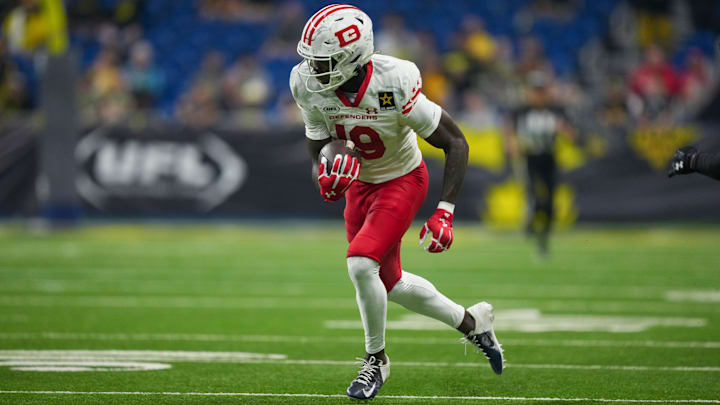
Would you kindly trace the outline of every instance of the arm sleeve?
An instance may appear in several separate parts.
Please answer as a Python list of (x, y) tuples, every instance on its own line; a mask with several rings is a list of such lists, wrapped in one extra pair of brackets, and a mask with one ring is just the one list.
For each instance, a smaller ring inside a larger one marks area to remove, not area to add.
[(713, 154), (707, 153), (698, 153), (697, 158), (695, 165), (695, 170), (699, 173), (706, 175), (715, 179), (720, 180), (720, 153)]
[(427, 138), (434, 132), (438, 125), (442, 114), (442, 108), (438, 105), (427, 98), (422, 92), (422, 81), (420, 73), (416, 66), (411, 62), (406, 77), (403, 78), (401, 85), (400, 99), (401, 103), (401, 112), (400, 123), (408, 126), (414, 130), (416, 134), (423, 138)]

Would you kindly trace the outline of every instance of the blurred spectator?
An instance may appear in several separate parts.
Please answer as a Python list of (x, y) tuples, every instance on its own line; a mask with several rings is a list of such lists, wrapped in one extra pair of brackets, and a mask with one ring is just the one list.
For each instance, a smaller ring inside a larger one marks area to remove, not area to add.
[(625, 85), (622, 79), (617, 78), (610, 81), (604, 96), (604, 100), (599, 110), (600, 115), (599, 119), (601, 124), (609, 131), (614, 134), (621, 134), (627, 127), (630, 122), (630, 113), (629, 102)]
[(0, 42), (0, 111), (5, 115), (17, 114), (32, 108), (30, 94), (28, 93), (27, 80), (10, 59), (5, 57), (2, 44)]
[(116, 0), (111, 2), (94, 0), (65, 0), (66, 7), (69, 15), (73, 21), (73, 28), (78, 27), (93, 26), (104, 22), (122, 26), (137, 23), (142, 13), (146, 0)]
[(122, 29), (119, 33), (116, 44), (120, 58), (124, 63), (131, 59), (131, 52), (135, 44), (143, 40), (144, 33), (142, 27), (138, 24), (132, 24)]
[(673, 26), (671, 16), (672, 0), (629, 0), (629, 2), (635, 10), (636, 15), (637, 33), (638, 44), (643, 48), (650, 47), (654, 44), (660, 44), (668, 48), (673, 42)]
[(92, 98), (101, 98), (112, 93), (123, 92), (127, 91), (126, 86), (121, 73), (117, 59), (117, 55), (114, 50), (108, 49), (104, 49), (99, 54), (88, 73), (86, 82), (87, 94)]
[(481, 93), (473, 91), (467, 91), (463, 97), (463, 107), (462, 111), (458, 117), (458, 121), (466, 125), (475, 129), (494, 128), (500, 128), (500, 123), (499, 116), (496, 107), (488, 102), (486, 98)]
[(132, 46), (128, 65), (125, 69), (124, 75), (130, 91), (135, 101), (136, 107), (142, 109), (146, 109), (152, 107), (161, 96), (165, 85), (165, 79), (163, 74), (153, 63), (153, 49), (151, 44), (146, 41), (139, 41)]
[(223, 99), (224, 105), (229, 111), (227, 123), (231, 125), (242, 125), (250, 127), (258, 127), (265, 124), (265, 110), (272, 94), (271, 79), (257, 59), (250, 54), (239, 58), (227, 72), (223, 80)]
[(124, 92), (113, 92), (115, 93), (110, 93), (100, 98), (97, 104), (97, 116), (93, 117), (94, 119), (104, 125), (112, 125), (125, 124), (132, 113), (132, 100), (128, 93)]
[(491, 35), (486, 32), (484, 22), (478, 17), (471, 15), (467, 15), (463, 21), (464, 44), (464, 48), (475, 64), (485, 67), (494, 62), (497, 50), (496, 44)]
[(216, 125), (220, 118), (220, 110), (219, 105), (210, 88), (204, 85), (198, 85), (191, 88), (191, 90), (182, 96), (176, 110), (176, 115), (181, 122), (195, 128), (207, 128)]
[(524, 77), (529, 73), (535, 71), (543, 71), (547, 72), (551, 70), (550, 65), (545, 56), (542, 43), (535, 36), (529, 36), (521, 39), (520, 50), (520, 56), (516, 63), (515, 71), (520, 77)]
[(704, 95), (711, 89), (711, 84), (713, 80), (713, 76), (712, 67), (703, 53), (698, 48), (693, 48), (687, 53), (685, 64), (685, 68), (681, 80), (681, 95), (684, 102), (690, 105), (693, 105), (702, 100)]
[(200, 71), (196, 73), (191, 86), (196, 87), (201, 86), (207, 88), (213, 98), (219, 102), (222, 98), (223, 84), (223, 78), (226, 60), (223, 53), (214, 49), (206, 54), (201, 64)]
[(412, 60), (417, 60), (422, 52), (421, 44), (416, 33), (409, 31), (405, 25), (405, 21), (402, 15), (395, 13), (387, 13), (382, 17), (379, 29), (375, 38), (376, 50), (381, 53), (403, 59)]
[(137, 24), (130, 25), (122, 29), (110, 23), (105, 22), (100, 24), (91, 31), (92, 38), (96, 39), (102, 49), (111, 49), (117, 54), (119, 63), (123, 64), (131, 59), (131, 51), (134, 45), (143, 39), (143, 30), (141, 26)]
[(626, 100), (627, 98), (625, 85), (621, 80), (617, 79), (611, 81), (606, 93), (603, 111), (604, 118), (603, 121), (611, 125), (625, 123), (628, 117), (627, 114), (628, 110)]
[(3, 34), (9, 46), (9, 51), (16, 53), (24, 52), (35, 48), (42, 44), (45, 38), (47, 29), (44, 26), (44, 21), (39, 4), (36, 0), (23, 0), (18, 2), (19, 4), (10, 11), (3, 23)]
[(582, 2), (579, 0), (536, 0), (529, 3), (529, 5), (519, 13), (519, 19), (529, 19), (525, 23), (529, 25), (533, 24), (539, 19), (548, 20), (557, 23), (566, 23), (574, 19)]
[(113, 21), (117, 24), (124, 26), (135, 23), (138, 21), (144, 6), (145, 0), (117, 0), (115, 3), (113, 15)]
[(473, 75), (477, 73), (474, 69), (473, 61), (470, 56), (464, 48), (464, 34), (461, 32), (455, 34), (452, 43), (458, 46), (446, 53), (443, 58), (443, 68), (450, 81), (449, 83), (455, 93), (460, 94), (469, 88), (474, 77)]
[(219, 20), (233, 22), (260, 22), (267, 21), (273, 8), (272, 4), (262, 1), (236, 0), (199, 0), (198, 5), (199, 13), (203, 18), (211, 20)]
[(275, 108), (275, 118), (272, 123), (287, 126), (299, 126), (303, 125), (302, 117), (299, 109), (298, 109), (293, 97), (289, 91), (284, 91), (279, 95)]
[(109, 23), (102, 23), (97, 26), (95, 34), (97, 41), (99, 45), (102, 49), (111, 49), (119, 55), (121, 54), (120, 43), (121, 45), (120, 37), (120, 33), (119, 29), (116, 25)]
[(18, 6), (13, 9), (3, 22), (2, 30), (8, 44), (10, 53), (30, 53), (37, 50), (50, 51), (56, 53), (65, 52), (67, 44), (66, 19), (61, 0), (48, 0), (41, 2), (37, 0), (20, 0)]
[(84, 119), (91, 122), (100, 122), (110, 124), (119, 122), (128, 116), (131, 111), (131, 98), (120, 68), (115, 50), (111, 49), (104, 49), (99, 54), (85, 78), (83, 85), (84, 105)]
[(266, 105), (272, 93), (272, 87), (270, 78), (262, 66), (254, 56), (250, 55), (246, 55), (240, 57), (227, 72), (223, 80), (223, 99), (227, 107), (231, 110), (238, 110), (244, 108), (260, 108)]
[(430, 31), (426, 30), (422, 30), (415, 33), (418, 39), (420, 48), (422, 51), (421, 53), (415, 61), (421, 65), (424, 58), (438, 58), (438, 51), (436, 41), (436, 36)]
[(218, 124), (222, 115), (223, 99), (223, 78), (225, 66), (225, 57), (222, 52), (214, 50), (207, 53), (203, 59), (200, 69), (193, 79), (189, 89), (179, 100), (175, 113), (181, 122), (194, 127), (209, 127)]
[(447, 78), (441, 69), (438, 60), (434, 57), (427, 57), (423, 59), (421, 74), (423, 79), (423, 93), (431, 100), (448, 109), (448, 102), (451, 90), (450, 84)]
[(499, 37), (494, 39), (495, 43), (495, 56), (491, 64), (487, 66), (487, 70), (481, 74), (475, 82), (475, 87), (482, 92), (486, 99), (491, 100), (493, 104), (505, 107), (516, 105), (520, 96), (519, 91), (520, 81), (514, 70), (515, 64), (512, 42), (508, 37)]
[(277, 19), (272, 25), (272, 30), (262, 48), (263, 56), (267, 59), (297, 59), (297, 55), (296, 48), (306, 22), (305, 9), (302, 3), (296, 0), (284, 2), (279, 8)]
[(666, 61), (664, 51), (657, 45), (652, 45), (646, 51), (643, 62), (632, 71), (630, 78), (630, 87), (633, 93), (639, 97), (643, 103), (643, 107), (642, 111), (643, 115), (649, 118), (655, 118), (668, 108), (673, 98), (679, 95), (681, 82), (679, 76), (672, 66)]

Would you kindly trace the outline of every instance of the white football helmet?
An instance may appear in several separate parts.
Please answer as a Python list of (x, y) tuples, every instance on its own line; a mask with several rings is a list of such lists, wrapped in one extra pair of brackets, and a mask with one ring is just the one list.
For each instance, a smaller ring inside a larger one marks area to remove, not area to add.
[(368, 63), (374, 51), (372, 23), (369, 17), (362, 11), (354, 6), (343, 4), (334, 4), (323, 8), (314, 14), (305, 25), (302, 35), (297, 47), (297, 52), (304, 60), (297, 72), (304, 78), (306, 89), (311, 92), (319, 92), (336, 89), (356, 74), (357, 69)]

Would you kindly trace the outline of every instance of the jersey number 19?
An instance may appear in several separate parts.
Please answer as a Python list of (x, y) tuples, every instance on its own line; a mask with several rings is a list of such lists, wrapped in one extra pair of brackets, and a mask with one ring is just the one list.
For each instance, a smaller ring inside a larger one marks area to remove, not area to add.
[[(383, 157), (386, 148), (379, 135), (373, 128), (362, 126), (356, 126), (349, 131), (350, 138), (360, 150), (361, 156), (365, 159), (377, 159)], [(347, 140), (348, 138), (344, 126), (336, 123), (336, 131), (337, 135), (340, 139)]]

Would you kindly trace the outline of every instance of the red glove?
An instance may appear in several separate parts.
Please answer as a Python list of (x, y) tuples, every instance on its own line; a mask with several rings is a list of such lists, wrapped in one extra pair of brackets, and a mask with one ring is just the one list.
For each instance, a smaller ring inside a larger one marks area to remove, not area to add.
[(434, 213), (424, 225), (420, 232), (420, 238), (419, 245), (423, 245), (428, 235), (432, 233), (431, 243), (424, 250), (433, 253), (439, 253), (449, 249), (453, 241), (452, 223), (453, 217), (453, 213), (443, 208), (437, 208)]
[(320, 191), (323, 198), (326, 202), (332, 202), (340, 199), (353, 181), (357, 179), (360, 173), (360, 163), (358, 158), (348, 155), (337, 154), (334, 159), (331, 170), (327, 173), (327, 159), (322, 156), (318, 171), (318, 182), (320, 186)]

